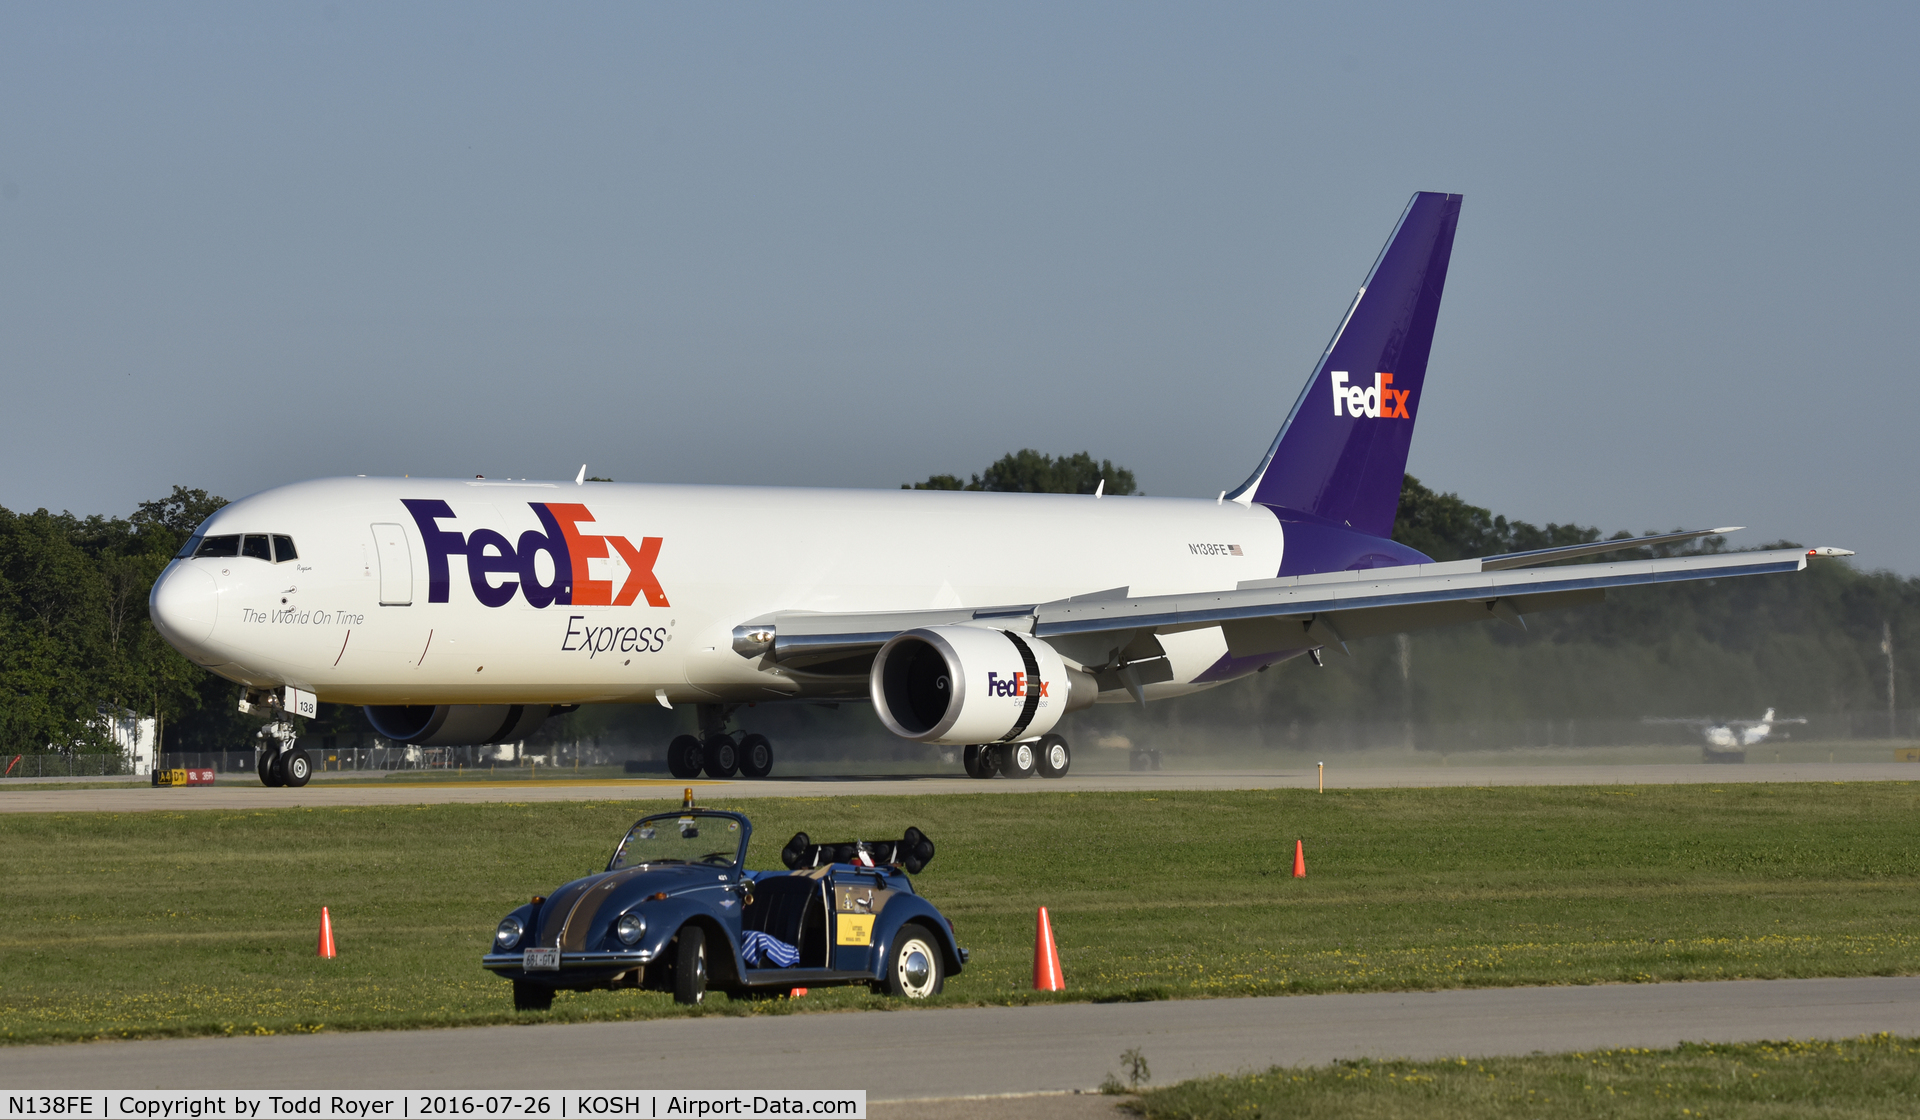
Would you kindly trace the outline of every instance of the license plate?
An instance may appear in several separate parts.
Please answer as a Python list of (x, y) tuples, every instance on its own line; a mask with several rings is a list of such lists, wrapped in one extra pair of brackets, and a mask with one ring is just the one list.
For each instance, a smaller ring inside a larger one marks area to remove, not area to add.
[(523, 969), (527, 971), (557, 971), (560, 967), (560, 950), (556, 947), (549, 948), (531, 948), (524, 951)]

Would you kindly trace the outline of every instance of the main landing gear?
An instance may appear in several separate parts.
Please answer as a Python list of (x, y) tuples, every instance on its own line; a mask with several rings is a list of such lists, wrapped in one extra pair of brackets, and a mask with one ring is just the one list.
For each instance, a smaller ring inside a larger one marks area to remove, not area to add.
[(1067, 740), (1060, 735), (1051, 733), (1034, 740), (1004, 744), (969, 745), (964, 748), (963, 764), (969, 776), (981, 779), (991, 778), (998, 774), (1010, 778), (1027, 778), (1037, 774), (1046, 778), (1061, 778), (1068, 772), (1071, 764), (1071, 752)]
[(698, 706), (700, 735), (680, 735), (669, 743), (667, 754), (668, 769), (678, 779), (696, 778), (704, 771), (710, 778), (723, 779), (737, 776), (753, 779), (769, 776), (773, 765), (772, 745), (766, 736), (757, 733), (727, 732), (724, 728), (734, 706), (704, 705)]

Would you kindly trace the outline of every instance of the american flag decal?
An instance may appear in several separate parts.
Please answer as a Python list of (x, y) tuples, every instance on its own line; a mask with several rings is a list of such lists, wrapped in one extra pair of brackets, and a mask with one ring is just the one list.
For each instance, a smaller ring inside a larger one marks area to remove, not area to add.
[(1243, 556), (1244, 554), (1241, 546), (1237, 544), (1229, 545), (1230, 554), (1234, 556)]

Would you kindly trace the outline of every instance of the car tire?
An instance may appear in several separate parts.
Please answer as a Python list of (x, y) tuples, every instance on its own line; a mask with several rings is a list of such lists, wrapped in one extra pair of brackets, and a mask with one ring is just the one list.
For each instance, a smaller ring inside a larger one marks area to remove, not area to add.
[(968, 775), (977, 779), (991, 779), (997, 771), (995, 760), (995, 749), (990, 745), (969, 745), (964, 748), (963, 765)]
[(773, 754), (770, 741), (766, 736), (754, 733), (743, 737), (739, 746), (739, 772), (744, 777), (756, 779), (768, 777), (773, 766)]
[(705, 771), (710, 778), (719, 779), (733, 778), (738, 769), (739, 749), (730, 735), (717, 734), (707, 738), (702, 745), (702, 757)]
[(667, 760), (670, 773), (677, 779), (689, 779), (699, 777), (702, 766), (702, 748), (699, 739), (691, 735), (682, 735), (673, 739), (668, 746)]
[(280, 787), (283, 783), (282, 777), (277, 768), (277, 752), (262, 752), (257, 764), (257, 771), (262, 784), (268, 787)]
[(939, 994), (944, 985), (944, 963), (936, 938), (923, 926), (916, 923), (907, 923), (894, 936), (882, 982), (884, 993), (897, 998), (924, 999)]
[(513, 983), (513, 1000), (516, 1011), (545, 1011), (550, 1009), (554, 999), (554, 989), (546, 985), (516, 979)]
[(999, 771), (1010, 779), (1022, 779), (1031, 777), (1036, 773), (1038, 752), (1034, 742), (1002, 744), (996, 747), (994, 752)]
[(1043, 736), (1036, 745), (1036, 762), (1039, 773), (1043, 778), (1054, 779), (1064, 777), (1071, 766), (1071, 752), (1068, 742), (1063, 736), (1051, 733)]
[(291, 787), (302, 787), (309, 783), (312, 773), (311, 761), (303, 750), (295, 749), (284, 753), (282, 757), (279, 767), (285, 785)]
[(707, 966), (704, 931), (698, 926), (688, 925), (681, 928), (677, 935), (674, 962), (674, 1001), (682, 1005), (697, 1006), (703, 1002), (707, 986)]

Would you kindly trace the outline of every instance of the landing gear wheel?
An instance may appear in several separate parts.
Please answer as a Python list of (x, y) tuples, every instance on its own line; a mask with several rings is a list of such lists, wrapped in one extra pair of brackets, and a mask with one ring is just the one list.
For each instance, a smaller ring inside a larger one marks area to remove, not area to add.
[(554, 989), (548, 986), (516, 979), (513, 983), (513, 996), (514, 1006), (517, 1011), (545, 1011), (550, 1009), (554, 999)]
[(764, 735), (754, 733), (744, 736), (739, 745), (739, 772), (743, 777), (756, 779), (766, 777), (770, 774), (773, 764), (773, 754), (770, 742)]
[(996, 754), (995, 748), (989, 745), (969, 745), (964, 748), (963, 765), (967, 774), (975, 779), (991, 779), (997, 771)]
[(942, 991), (944, 981), (943, 961), (934, 937), (921, 925), (909, 922), (896, 935), (883, 980), (885, 994), (906, 999), (926, 999)]
[(1000, 772), (1010, 779), (1022, 779), (1032, 777), (1037, 769), (1037, 757), (1036, 742), (1002, 744), (994, 749)]
[(307, 784), (312, 774), (311, 762), (303, 750), (295, 749), (283, 754), (278, 764), (278, 768), (283, 777), (285, 785), (291, 787), (301, 787)]
[(1036, 743), (1038, 771), (1042, 777), (1051, 779), (1064, 777), (1071, 765), (1071, 753), (1066, 738), (1057, 734), (1046, 734)]
[(700, 741), (692, 735), (681, 735), (671, 741), (667, 750), (668, 771), (676, 778), (689, 779), (698, 777), (702, 767), (702, 749)]
[(700, 927), (688, 925), (682, 927), (677, 936), (674, 963), (674, 1001), (683, 1005), (696, 1006), (702, 1004), (706, 991), (707, 973), (704, 932)]
[(732, 778), (738, 769), (739, 752), (734, 740), (727, 734), (717, 734), (706, 738), (702, 748), (704, 768), (708, 776), (715, 779)]
[(277, 752), (262, 751), (257, 763), (257, 772), (264, 786), (277, 787), (284, 785), (284, 777), (277, 767)]

